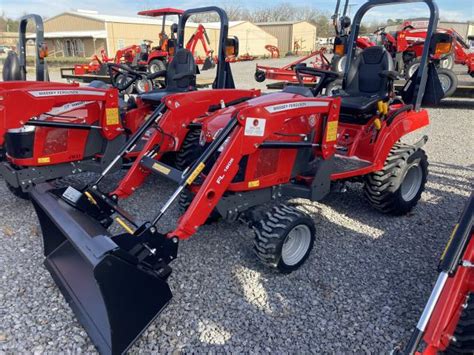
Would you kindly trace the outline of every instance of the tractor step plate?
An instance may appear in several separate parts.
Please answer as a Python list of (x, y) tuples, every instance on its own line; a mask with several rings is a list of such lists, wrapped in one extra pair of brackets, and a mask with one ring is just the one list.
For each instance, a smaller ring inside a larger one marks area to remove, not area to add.
[(340, 173), (357, 170), (361, 169), (366, 168), (372, 165), (372, 162), (360, 159), (353, 157), (346, 157), (338, 155), (337, 154), (334, 158), (334, 163), (335, 169), (334, 173)]

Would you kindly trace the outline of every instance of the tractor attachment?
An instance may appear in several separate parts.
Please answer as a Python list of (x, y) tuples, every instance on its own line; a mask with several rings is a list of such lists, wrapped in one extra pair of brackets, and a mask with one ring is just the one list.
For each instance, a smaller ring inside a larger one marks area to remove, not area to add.
[[(96, 184), (81, 192), (71, 187), (64, 189), (54, 189), (48, 184), (39, 185), (30, 193), (42, 230), (44, 247), (45, 265), (78, 318), (101, 353), (108, 354), (124, 353), (173, 297), (165, 279), (172, 273), (168, 263), (177, 257), (178, 237), (159, 233), (155, 226), (186, 185), (191, 184), (202, 170), (206, 163), (217, 151), (236, 126), (238, 119), (233, 119), (215, 142), (211, 144), (201, 158), (187, 172), (183, 172), (179, 187), (162, 208), (152, 222), (139, 223), (131, 216), (119, 208), (114, 201), (99, 191)], [(113, 222), (112, 215), (116, 215), (114, 219), (127, 233), (112, 236), (106, 228)]]
[[(84, 218), (84, 215), (75, 209), (66, 189), (63, 196), (69, 196), (69, 200), (61, 200), (48, 193), (49, 184), (45, 184), (32, 191), (31, 197), (41, 225), (44, 245), (45, 265), (78, 318), (101, 353), (106, 354), (119, 354), (125, 352), (173, 297), (166, 280), (171, 271), (164, 262), (176, 257), (177, 239), (171, 240), (160, 234), (151, 235), (145, 231), (139, 234), (124, 233), (113, 238), (102, 225), (94, 220)], [(85, 201), (78, 200), (77, 207)]]
[(474, 194), (471, 195), (442, 255), (438, 268), (439, 274), (438, 278), (416, 327), (408, 343), (403, 352), (398, 351), (398, 353), (409, 354), (419, 354), (418, 349), (423, 340), (426, 345), (421, 354), (454, 353), (474, 353), (474, 331), (473, 327), (474, 311), (474, 276), (473, 272), (474, 262)]

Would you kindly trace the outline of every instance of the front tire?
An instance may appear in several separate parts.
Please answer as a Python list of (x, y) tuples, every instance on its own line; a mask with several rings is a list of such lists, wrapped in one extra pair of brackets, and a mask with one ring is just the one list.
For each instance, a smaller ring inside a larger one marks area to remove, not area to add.
[(423, 149), (416, 149), (415, 147), (401, 143), (397, 143), (390, 152), (387, 158), (383, 169), (366, 176), (364, 189), (365, 195), (372, 206), (376, 209), (383, 213), (395, 215), (404, 215), (413, 209), (421, 197), (421, 195), (424, 190), (428, 173), (428, 162), (426, 154)]
[(315, 228), (313, 220), (307, 215), (293, 207), (282, 204), (283, 205), (276, 206), (261, 219), (254, 224), (253, 227), (255, 233), (254, 248), (257, 256), (262, 263), (276, 269), (282, 273), (289, 273), (299, 268), (307, 259), (313, 247), (315, 238)]

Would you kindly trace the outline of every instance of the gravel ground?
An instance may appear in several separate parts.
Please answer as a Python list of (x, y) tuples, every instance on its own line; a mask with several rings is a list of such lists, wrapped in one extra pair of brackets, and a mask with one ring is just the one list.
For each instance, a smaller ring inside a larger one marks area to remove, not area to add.
[[(177, 350), (200, 353), (204, 352), (303, 353), (387, 352), (408, 338), (426, 301), (435, 280), (437, 261), (464, 204), (473, 188), (474, 166), (473, 120), (474, 100), (451, 100), (434, 109), (429, 109), (432, 123), (428, 131), (430, 139), (426, 146), (430, 164), (430, 173), (426, 189), (418, 206), (408, 216), (395, 218), (382, 215), (374, 211), (362, 197), (360, 184), (350, 184), (346, 193), (335, 193), (319, 204), (297, 199), (298, 206), (312, 215), (317, 227), (317, 240), (311, 256), (304, 266), (290, 275), (280, 275), (260, 265), (251, 249), (253, 234), (242, 224), (224, 222), (204, 226), (190, 239), (181, 243), (179, 257), (172, 265), (174, 271), (169, 282), (174, 294), (173, 300), (133, 347), (131, 352), (172, 352)], [(35, 214), (30, 203), (13, 197), (2, 182), (0, 188), (0, 276), (0, 352), (96, 352), (94, 347), (63, 298), (42, 263), (42, 243)], [(154, 176), (133, 196), (121, 204), (136, 215), (151, 216), (173, 189), (173, 185)], [(241, 87), (256, 87), (252, 77), (255, 63), (240, 63), (236, 83)], [(174, 207), (164, 219), (162, 230), (172, 228), (179, 211)]]

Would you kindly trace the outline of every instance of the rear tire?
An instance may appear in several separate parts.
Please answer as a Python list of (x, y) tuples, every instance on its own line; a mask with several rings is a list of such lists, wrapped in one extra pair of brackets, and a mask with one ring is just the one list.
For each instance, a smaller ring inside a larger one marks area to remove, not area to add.
[(457, 88), (458, 84), (458, 80), (457, 76), (452, 70), (439, 68), (437, 71), (440, 82), (444, 93), (444, 98), (449, 97), (453, 95)]
[(325, 92), (326, 96), (334, 96), (338, 94), (338, 91), (342, 90), (342, 80), (340, 79), (333, 81), (326, 86)]
[(333, 57), (332, 64), (331, 62), (332, 71), (334, 71), (338, 73), (343, 73), (345, 69), (346, 61), (346, 55), (342, 56), (343, 57), (338, 56)]
[(383, 169), (366, 176), (364, 189), (365, 195), (372, 206), (383, 213), (395, 215), (402, 215), (408, 213), (418, 202), (425, 187), (428, 173), (428, 162), (426, 154), (423, 149), (417, 149), (412, 146), (401, 143), (397, 143), (390, 152), (387, 158)]
[(276, 269), (282, 273), (289, 273), (299, 268), (307, 259), (313, 247), (315, 238), (315, 228), (313, 220), (307, 215), (293, 207), (282, 204), (276, 206), (261, 219), (255, 223), (252, 227), (255, 233), (254, 248), (257, 256), (262, 263)]
[(405, 65), (404, 72), (406, 80), (409, 80), (419, 67), (421, 62), (421, 59), (419, 58), (414, 58)]
[(148, 65), (148, 71), (152, 74), (164, 70), (166, 70), (166, 65), (164, 61), (159, 59), (152, 59)]

